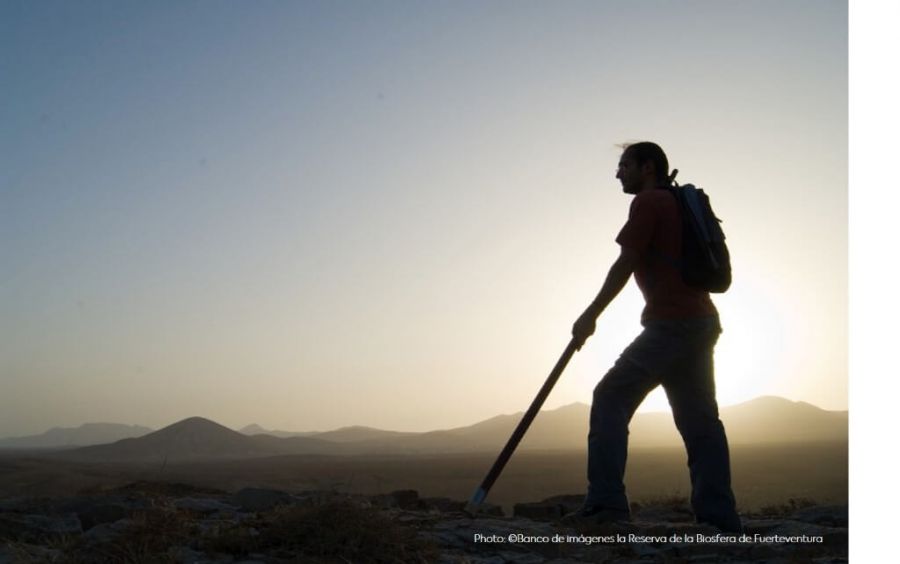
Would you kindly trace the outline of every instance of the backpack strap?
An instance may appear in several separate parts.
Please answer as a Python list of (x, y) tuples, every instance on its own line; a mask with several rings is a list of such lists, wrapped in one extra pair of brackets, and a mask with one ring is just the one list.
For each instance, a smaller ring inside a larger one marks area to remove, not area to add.
[(709, 256), (711, 265), (715, 268), (719, 268), (719, 263), (711, 249), (711, 243), (716, 242), (721, 240), (711, 233), (704, 218), (707, 218), (700, 200), (701, 191), (691, 184), (687, 184), (680, 187), (680, 198), (683, 204), (687, 209), (686, 212), (691, 214), (694, 220), (691, 223), (701, 241), (703, 242)]

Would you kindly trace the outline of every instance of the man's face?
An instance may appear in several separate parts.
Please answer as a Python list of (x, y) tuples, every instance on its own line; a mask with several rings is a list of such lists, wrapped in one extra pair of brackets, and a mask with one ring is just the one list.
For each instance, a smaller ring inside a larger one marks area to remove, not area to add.
[(637, 194), (643, 183), (642, 174), (640, 168), (635, 160), (631, 158), (625, 152), (620, 159), (616, 175), (616, 178), (620, 180), (624, 192), (628, 194)]

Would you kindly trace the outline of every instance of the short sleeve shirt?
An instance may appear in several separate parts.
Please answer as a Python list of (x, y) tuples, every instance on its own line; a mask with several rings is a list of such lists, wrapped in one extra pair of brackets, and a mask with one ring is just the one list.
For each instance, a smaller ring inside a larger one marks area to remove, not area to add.
[(643, 190), (633, 197), (627, 221), (615, 239), (623, 247), (637, 252), (639, 260), (634, 272), (635, 278), (646, 304), (641, 317), (642, 321), (657, 319), (680, 319), (712, 316), (718, 313), (707, 292), (687, 286), (683, 281), (677, 266), (681, 256), (682, 223), (679, 208), (674, 196), (666, 189)]

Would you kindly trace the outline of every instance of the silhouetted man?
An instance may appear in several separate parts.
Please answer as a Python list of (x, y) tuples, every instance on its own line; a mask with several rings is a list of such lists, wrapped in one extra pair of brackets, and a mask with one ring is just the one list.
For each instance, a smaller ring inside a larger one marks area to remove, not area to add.
[(626, 465), (628, 425), (636, 409), (651, 390), (661, 384), (667, 395), (677, 427), (686, 445), (692, 488), (691, 503), (697, 520), (733, 533), (742, 529), (730, 483), (730, 460), (725, 432), (718, 413), (713, 372), (713, 350), (721, 330), (718, 314), (707, 292), (685, 285), (677, 266), (681, 253), (682, 222), (676, 197), (666, 189), (670, 184), (667, 156), (655, 143), (643, 142), (626, 146), (616, 172), (625, 193), (634, 195), (627, 221), (615, 239), (622, 249), (596, 298), (574, 324), (572, 332), (579, 348), (594, 331), (597, 318), (625, 285), (633, 273), (646, 302), (641, 319), (643, 331), (624, 351), (594, 390), (588, 440), (588, 492), (581, 510), (567, 517), (567, 522), (599, 522), (631, 519), (623, 479)]

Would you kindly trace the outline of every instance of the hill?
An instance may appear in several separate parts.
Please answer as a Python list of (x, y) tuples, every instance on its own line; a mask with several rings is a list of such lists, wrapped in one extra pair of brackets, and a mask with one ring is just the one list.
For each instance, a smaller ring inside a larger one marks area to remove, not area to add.
[[(804, 402), (794, 402), (783, 398), (768, 396), (720, 409), (720, 416), (726, 428), (730, 444), (799, 443), (844, 441), (848, 440), (848, 411), (827, 411)], [(494, 417), (471, 426), (369, 442), (369, 450), (376, 446), (384, 452), (425, 453), (458, 453), (501, 449), (522, 417), (522, 413)], [(523, 450), (585, 450), (589, 421), (590, 407), (579, 402), (551, 410), (540, 412), (519, 447)], [(630, 426), (629, 445), (635, 448), (647, 448), (680, 446), (682, 442), (670, 413), (666, 412), (636, 413)]]
[[(520, 420), (522, 413), (497, 416), (466, 427), (420, 433), (403, 433), (363, 427), (348, 427), (329, 432), (280, 437), (263, 433), (250, 435), (234, 431), (207, 419), (192, 417), (142, 437), (125, 439), (109, 444), (76, 449), (68, 452), (67, 456), (95, 460), (126, 461), (214, 459), (219, 458), (247, 458), (293, 454), (316, 455), (389, 455), (499, 452)], [(800, 443), (846, 441), (848, 437), (848, 412), (827, 411), (803, 402), (797, 402), (775, 397), (762, 397), (751, 401), (721, 409), (721, 416), (732, 445)], [(518, 449), (525, 450), (585, 450), (590, 407), (576, 403), (556, 409), (540, 412)], [(636, 414), (632, 422), (629, 443), (632, 448), (676, 447), (682, 443), (669, 413)]]
[(259, 435), (268, 435), (280, 438), (312, 436), (318, 434), (317, 432), (296, 432), (277, 430), (269, 430), (264, 428), (259, 425), (254, 423), (246, 426), (240, 429), (239, 432), (248, 436)]
[(136, 425), (129, 425), (110, 423), (87, 423), (75, 428), (65, 428), (55, 427), (41, 434), (28, 436), (0, 439), (0, 449), (44, 449), (77, 447), (104, 444), (123, 439), (138, 437), (151, 433), (152, 429)]
[(142, 437), (125, 439), (109, 444), (81, 448), (66, 452), (63, 456), (73, 459), (121, 462), (184, 461), (216, 459), (251, 458), (301, 452), (338, 454), (341, 450), (324, 441), (300, 437), (282, 439), (265, 435), (249, 436), (239, 433), (212, 421), (199, 417), (191, 417)]

